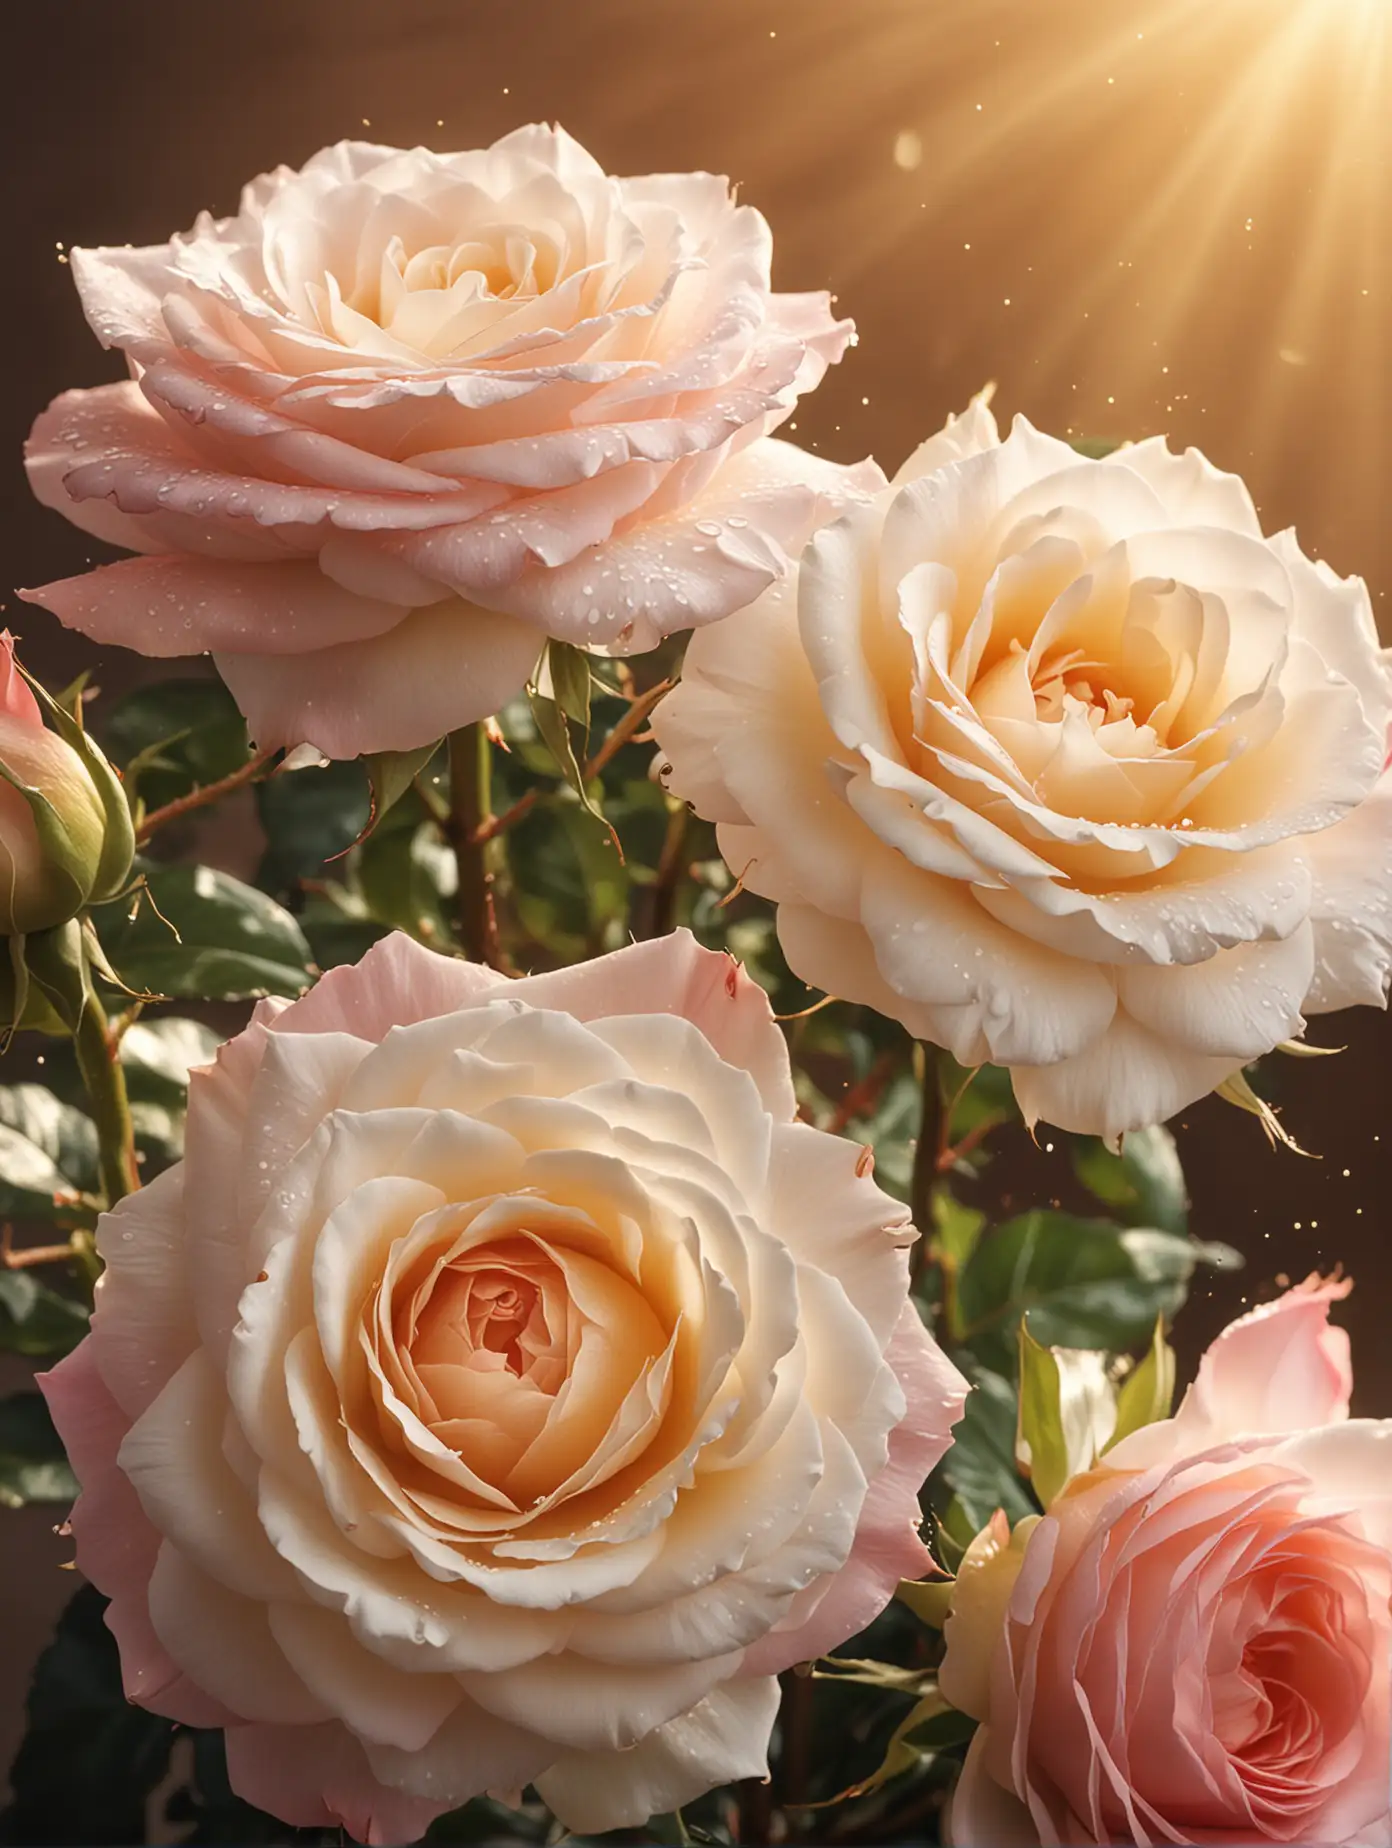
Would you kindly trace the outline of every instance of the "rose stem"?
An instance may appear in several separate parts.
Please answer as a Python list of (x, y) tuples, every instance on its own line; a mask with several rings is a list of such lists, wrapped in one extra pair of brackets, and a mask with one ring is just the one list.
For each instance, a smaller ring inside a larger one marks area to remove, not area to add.
[(786, 1813), (801, 1810), (808, 1800), (812, 1763), (812, 1735), (815, 1685), (810, 1677), (793, 1671), (784, 1676), (781, 1721), (783, 1740), (780, 1785), (780, 1801), (788, 1827), (788, 1840), (802, 1840), (805, 1816), (795, 1820)]
[(759, 1848), (771, 1841), (774, 1810), (771, 1779), (750, 1778), (743, 1781), (739, 1786), (738, 1808), (739, 1812), (738, 1841), (743, 1845), (752, 1844)]
[(668, 821), (655, 879), (652, 885), (641, 891), (641, 902), (634, 925), (634, 936), (640, 940), (655, 938), (669, 933), (675, 922), (678, 886), (683, 869), (683, 851), (688, 828), (689, 812), (684, 804), (670, 803)]
[(187, 794), (147, 814), (140, 823), (136, 833), (137, 843), (143, 845), (155, 833), (169, 822), (212, 803), (254, 779), (276, 753), (272, 751), (263, 751), (255, 754), (230, 774), (212, 783), (195, 788)]
[(446, 828), (458, 869), (456, 912), (462, 948), (472, 960), (499, 966), (499, 948), (487, 844), (491, 822), (491, 747), (485, 725), (477, 722), (451, 733), (448, 742), (450, 785), (450, 807)]
[(915, 1049), (914, 1062), (921, 1089), (921, 1105), (919, 1131), (914, 1154), (910, 1198), (913, 1221), (921, 1235), (914, 1252), (913, 1269), (915, 1280), (924, 1263), (933, 1228), (933, 1198), (939, 1174), (939, 1158), (946, 1129), (937, 1048), (926, 1042), (919, 1042)]
[(129, 1101), (117, 1043), (99, 999), (89, 988), (73, 1038), (77, 1062), (87, 1092), (98, 1136), (100, 1181), (108, 1209), (140, 1187)]
[[(588, 783), (603, 770), (622, 747), (634, 737), (651, 711), (675, 683), (669, 679), (665, 679), (637, 697), (584, 767), (584, 779)], [(476, 831), (476, 841), (486, 842), (521, 821), (536, 806), (541, 794), (539, 786), (526, 791), (508, 810), (497, 816), (489, 815)]]

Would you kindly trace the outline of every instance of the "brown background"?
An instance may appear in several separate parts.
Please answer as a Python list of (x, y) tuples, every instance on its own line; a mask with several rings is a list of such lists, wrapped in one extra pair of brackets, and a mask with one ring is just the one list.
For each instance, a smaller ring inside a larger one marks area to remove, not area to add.
[[(82, 323), (61, 246), (161, 240), (205, 207), (228, 213), (245, 178), (343, 136), (475, 146), (528, 119), (559, 119), (616, 172), (706, 167), (731, 174), (774, 223), (780, 287), (833, 287), (862, 341), (798, 417), (798, 438), (844, 460), (872, 451), (890, 468), (988, 379), (999, 381), (998, 407), (1062, 432), (1120, 437), (1164, 429), (1248, 476), (1270, 527), (1298, 523), (1307, 547), (1368, 578), (1380, 611), (1392, 579), (1392, 535), (1382, 505), (1392, 470), (1392, 387), (1384, 357), (1392, 212), (1382, 199), (1392, 141), (1386, 10), (1366, 0), (745, 0), (66, 0), (24, 10), (10, 0), (0, 235), (6, 282), (0, 294), (0, 590), (81, 570), (93, 544), (27, 500), (18, 453), (31, 418), (56, 391), (117, 376)], [(1348, 1307), (1364, 1411), (1392, 1411), (1392, 1351), (1383, 1333), (1389, 1267), (1382, 1201), (1392, 1169), (1382, 1143), (1388, 1023), (1370, 1013), (1317, 1024), (1315, 1039), (1349, 1047), (1340, 1059), (1282, 1068), (1287, 1121), (1321, 1161), (1269, 1153), (1254, 1123), (1208, 1102), (1178, 1125), (1199, 1234), (1242, 1246), (1249, 1269), (1201, 1289), (1179, 1329), (1186, 1356), (1278, 1277), (1343, 1260), (1360, 1284)], [(0, 1762), (9, 1762), (28, 1665), (72, 1584), (44, 1511), (0, 1515)], [(39, 612), (9, 604), (32, 666), (60, 678), (87, 658)], [(1062, 1157), (1026, 1147), (1009, 1154), (1011, 1187), (1038, 1202), (1067, 1185)], [(107, 650), (97, 677), (111, 693), (146, 670)], [(247, 851), (234, 816), (207, 850), (232, 865)]]

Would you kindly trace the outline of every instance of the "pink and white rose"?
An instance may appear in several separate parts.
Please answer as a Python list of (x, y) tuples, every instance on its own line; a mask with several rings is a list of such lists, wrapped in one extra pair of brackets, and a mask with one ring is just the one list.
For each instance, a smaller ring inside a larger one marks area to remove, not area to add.
[(263, 748), (311, 742), (330, 757), (418, 746), (491, 712), (522, 689), (548, 636), (625, 653), (650, 648), (667, 633), (727, 616), (772, 583), (820, 518), (819, 499), (883, 481), (877, 470), (845, 471), (768, 437), (853, 337), (822, 294), (773, 293), (769, 225), (708, 173), (613, 179), (563, 130), (532, 125), (483, 150), (446, 154), (347, 141), (250, 183), (235, 218), (208, 217), (166, 245), (73, 250), (73, 274), (94, 332), (129, 360), (132, 382), (63, 394), (36, 422), (28, 452), (36, 495), (90, 533), (142, 555), (29, 594), (83, 634), (159, 656), (211, 651)]
[(797, 573), (728, 623), (692, 639), (681, 685), (654, 717), (672, 788), (717, 825), (722, 853), (747, 888), (774, 900), (787, 962), (807, 984), (876, 1009), (964, 1062), (1008, 1065), (1025, 1118), (1113, 1138), (1172, 1116), (1303, 1030), (1306, 1017), (1355, 1004), (1384, 1005), (1392, 966), (1392, 779), (1384, 774), (1392, 685), (1365, 586), (1305, 557), (1290, 532), (1267, 538), (1242, 482), (1154, 438), (1096, 462), (1018, 420), (1005, 442), (983, 403), (921, 447), (886, 492), (813, 538)]
[(1068, 1843), (1214, 1843), (1389, 1844), (1389, 1773), (1392, 1762), (1392, 1423), (1349, 1419), (1349, 1344), (1327, 1313), (1348, 1286), (1311, 1281), (1233, 1324), (1210, 1349), (1176, 1417), (1140, 1429), (1066, 1487), (1045, 1516), (1008, 1532), (1000, 1515), (970, 1548), (955, 1595), (940, 1686), (954, 1704), (980, 1721), (951, 1809), (951, 1839), (961, 1848)]
[(565, 1824), (582, 1832), (640, 1823), (728, 1780), (763, 1775), (781, 1671), (858, 1632), (928, 1560), (918, 1533), (918, 1487), (947, 1446), (967, 1390), (908, 1301), (905, 1211), (873, 1185), (858, 1146), (797, 1123), (787, 1048), (761, 988), (684, 932), (554, 974), (513, 981), (393, 936), (289, 1006), (268, 1001), (190, 1084), (186, 1159), (102, 1219), (97, 1239), (106, 1264), (90, 1336), (44, 1383), (83, 1490), (73, 1516), (79, 1565), (108, 1596), (129, 1698), (192, 1725), (224, 1725), (233, 1788), (292, 1825), (339, 1825), (369, 1844), (413, 1841), (436, 1815), (479, 1793), (535, 1786)]

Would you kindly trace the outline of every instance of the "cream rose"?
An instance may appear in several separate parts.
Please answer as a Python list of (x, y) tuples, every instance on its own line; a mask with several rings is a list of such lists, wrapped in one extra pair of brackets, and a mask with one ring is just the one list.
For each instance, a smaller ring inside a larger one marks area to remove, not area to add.
[(552, 975), (512, 981), (393, 936), (286, 1008), (268, 1002), (190, 1086), (186, 1160), (104, 1218), (98, 1240), (107, 1264), (90, 1337), (45, 1383), (83, 1490), (73, 1518), (80, 1566), (108, 1595), (130, 1698), (194, 1725), (225, 1725), (233, 1787), (290, 1824), (341, 1826), (368, 1843), (414, 1841), (434, 1816), (480, 1792), (535, 1786), (566, 1824), (585, 1831), (639, 1823), (727, 1780), (763, 1774), (781, 1670), (857, 1632), (928, 1559), (917, 1532), (919, 1485), (947, 1445), (966, 1390), (908, 1303), (905, 1214), (864, 1175), (858, 1147), (797, 1123), (787, 1050), (758, 985), (683, 933)]
[(1392, 688), (1365, 587), (1305, 558), (1290, 533), (1265, 538), (1244, 486), (1191, 451), (1176, 458), (1158, 438), (1092, 462), (1019, 420), (1003, 444), (983, 403), (917, 452), (888, 492), (816, 536), (798, 574), (731, 622), (692, 639), (681, 685), (654, 719), (673, 790), (719, 826), (721, 851), (748, 888), (778, 902), (778, 933), (792, 969), (811, 985), (877, 1009), (964, 1062), (1009, 1065), (1025, 1117), (1112, 1137), (1170, 1116), (1304, 1028), (1304, 1016), (1358, 1003), (1384, 1004), (1392, 958), (1392, 783), (1383, 773)]
[(851, 323), (833, 320), (825, 294), (773, 294), (768, 223), (707, 173), (613, 179), (563, 130), (529, 126), (480, 151), (446, 154), (345, 142), (252, 182), (234, 219), (200, 221), (166, 246), (73, 250), (73, 273), (93, 331), (130, 361), (134, 382), (64, 394), (37, 420), (28, 451), (36, 495), (95, 536), (145, 555), (30, 593), (72, 628), (156, 656), (211, 651), (263, 748), (311, 742), (330, 757), (417, 746), (491, 712), (522, 688), (548, 635), (624, 653), (650, 648), (666, 633), (726, 616), (771, 583), (819, 518), (819, 497), (882, 481), (877, 470), (845, 471), (765, 438), (848, 345)]
[(1046, 1517), (1007, 1534), (1000, 1516), (962, 1563), (940, 1683), (950, 1701), (980, 1721), (952, 1806), (950, 1836), (958, 1848), (1032, 1848), (1044, 1842), (1389, 1844), (1392, 1665), (1392, 1422), (1350, 1421), (1347, 1337), (1327, 1326), (1328, 1304), (1348, 1289), (1312, 1281), (1232, 1325), (1209, 1351), (1177, 1417), (1142, 1429), (1067, 1486)]

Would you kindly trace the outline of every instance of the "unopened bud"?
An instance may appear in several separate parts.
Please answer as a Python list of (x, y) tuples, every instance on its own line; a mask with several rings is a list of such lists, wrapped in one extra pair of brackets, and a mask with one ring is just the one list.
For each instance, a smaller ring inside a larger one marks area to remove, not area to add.
[(128, 880), (134, 848), (131, 815), (118, 777), (76, 718), (25, 680), (15, 660), (12, 637), (5, 631), (0, 634), (0, 936), (23, 936), (51, 929), (74, 917), (86, 904), (114, 896)]

